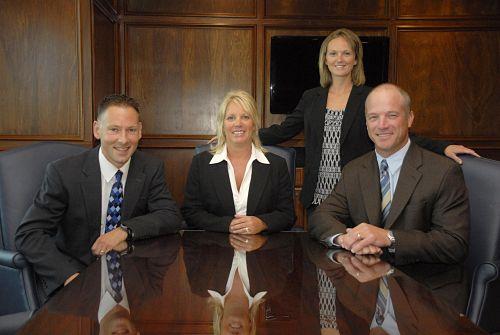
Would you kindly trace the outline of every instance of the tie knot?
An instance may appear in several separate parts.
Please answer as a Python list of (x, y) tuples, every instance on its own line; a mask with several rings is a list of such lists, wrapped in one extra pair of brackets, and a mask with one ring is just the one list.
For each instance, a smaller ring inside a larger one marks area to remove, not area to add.
[(123, 173), (121, 170), (118, 170), (115, 175), (115, 181), (117, 182), (121, 182), (121, 180)]
[(384, 158), (381, 162), (380, 166), (381, 172), (382, 173), (386, 172), (388, 169), (388, 165), (386, 160)]

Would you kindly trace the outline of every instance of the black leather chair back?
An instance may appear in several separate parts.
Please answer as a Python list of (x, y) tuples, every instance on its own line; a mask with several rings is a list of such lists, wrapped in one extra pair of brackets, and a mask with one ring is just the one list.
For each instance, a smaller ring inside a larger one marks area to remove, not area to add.
[(471, 212), (469, 254), (466, 263), (467, 269), (472, 278), (470, 294), (466, 314), (475, 324), (490, 332), (500, 332), (500, 306), (499, 302), (500, 292), (500, 280), (499, 276), (500, 268), (500, 162), (483, 158), (477, 158), (470, 156), (462, 156), (463, 163), (462, 168), (469, 193), (470, 211)]
[(83, 147), (71, 144), (59, 142), (44, 142), (13, 149), (0, 153), (0, 214), (2, 245), (2, 249), (11, 250), (15, 250), (14, 241), (15, 232), (29, 206), (32, 204), (34, 197), (40, 186), (48, 163), (55, 160), (82, 152), (88, 149)]
[(483, 158), (478, 158), (471, 156), (461, 156), (463, 163), (462, 168), (465, 180), (469, 193), (470, 210), (471, 214), (470, 231), (469, 255), (466, 262), (467, 266), (471, 271), (479, 264), (486, 261), (500, 260), (500, 161), (496, 161)]
[(37, 287), (36, 277), (31, 267), (22, 254), (16, 251), (14, 240), (15, 233), (26, 211), (31, 204), (40, 186), (48, 163), (57, 159), (80, 153), (86, 149), (80, 146), (58, 142), (44, 142), (10, 150), (0, 153), (0, 262), (0, 298), (2, 302), (0, 306), (0, 334), (14, 333), (33, 313), (46, 298)]
[[(287, 147), (275, 146), (263, 146), (267, 151), (277, 155), (281, 157), (286, 161), (289, 172), (291, 179), (293, 189), (295, 189), (295, 165), (296, 153), (295, 149)], [(195, 155), (200, 153), (206, 151), (210, 150), (213, 146), (213, 144), (206, 144), (195, 147)]]

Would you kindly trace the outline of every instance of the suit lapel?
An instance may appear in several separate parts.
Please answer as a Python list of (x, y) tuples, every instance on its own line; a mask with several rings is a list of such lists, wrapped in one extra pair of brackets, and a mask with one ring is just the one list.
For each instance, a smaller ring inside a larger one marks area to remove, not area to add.
[(422, 155), (418, 148), (415, 144), (412, 143), (403, 161), (395, 192), (385, 226), (387, 229), (391, 227), (397, 219), (407, 204), (416, 187), (422, 176), (418, 169), (422, 164)]
[(224, 204), (224, 207), (234, 215), (235, 211), (234, 203), (230, 181), (226, 161), (222, 161), (222, 162), (214, 164), (209, 164), (209, 178), (211, 179), (213, 187), (218, 198), (220, 203)]
[(366, 213), (368, 217), (368, 223), (376, 226), (380, 226), (381, 198), (380, 193), (379, 170), (374, 150), (371, 154), (366, 157), (359, 176), (362, 195), (365, 207)]
[(97, 147), (90, 151), (83, 165), (82, 172), (83, 177), (80, 183), (80, 188), (83, 195), (83, 200), (87, 215), (87, 221), (90, 227), (90, 231), (97, 234), (91, 233), (97, 236), (90, 236), (90, 240), (94, 241), (100, 233), (101, 217), (101, 175), (98, 157), (99, 147)]
[(261, 163), (256, 160), (252, 164), (252, 176), (251, 180), (248, 194), (247, 209), (247, 215), (253, 215), (256, 211), (258, 204), (267, 182), (270, 170), (270, 165)]
[(346, 138), (349, 131), (355, 120), (358, 113), (357, 112), (362, 101), (363, 100), (363, 104), (365, 99), (360, 99), (358, 97), (361, 92), (360, 86), (353, 86), (345, 109), (341, 127), (340, 145), (342, 146)]
[(135, 208), (145, 182), (146, 176), (143, 172), (143, 164), (139, 160), (135, 159), (135, 155), (133, 155), (131, 161), (127, 178), (125, 186), (124, 198), (123, 203), (122, 221), (129, 219), (133, 213), (133, 209)]

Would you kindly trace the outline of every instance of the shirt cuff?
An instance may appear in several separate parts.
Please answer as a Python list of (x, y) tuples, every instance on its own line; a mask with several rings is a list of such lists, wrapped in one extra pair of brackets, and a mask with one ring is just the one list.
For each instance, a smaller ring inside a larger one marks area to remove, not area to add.
[(332, 242), (339, 236), (344, 234), (340, 233), (332, 236), (330, 236), (326, 238), (322, 241), (326, 246), (330, 248), (333, 247), (341, 248), (343, 247), (339, 244)]

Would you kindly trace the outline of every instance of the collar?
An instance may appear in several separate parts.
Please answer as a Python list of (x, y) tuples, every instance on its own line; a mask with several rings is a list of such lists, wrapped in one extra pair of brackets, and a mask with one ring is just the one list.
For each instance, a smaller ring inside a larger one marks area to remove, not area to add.
[[(263, 164), (270, 164), (270, 163), (265, 155), (262, 151), (255, 147), (255, 146), (252, 142), (252, 150), (251, 155), (249, 161), (252, 162), (256, 160)], [(209, 164), (216, 164), (221, 162), (225, 160), (225, 161), (229, 161), (227, 154), (227, 147), (228, 146), (224, 145), (220, 153), (216, 153), (212, 158)]]
[(375, 150), (377, 160), (379, 167), (381, 162), (384, 158), (386, 160), (389, 167), (394, 166), (400, 165), (409, 149), (411, 142), (409, 138), (407, 142), (401, 149), (400, 149), (396, 152), (388, 157), (384, 157), (382, 156)]
[(114, 178), (115, 175), (118, 170), (120, 170), (124, 173), (122, 179), (126, 179), (129, 170), (131, 159), (130, 159), (119, 169), (107, 160), (107, 159), (102, 152), (102, 148), (100, 146), (99, 151), (99, 160), (100, 170), (102, 175), (108, 184), (112, 178)]

